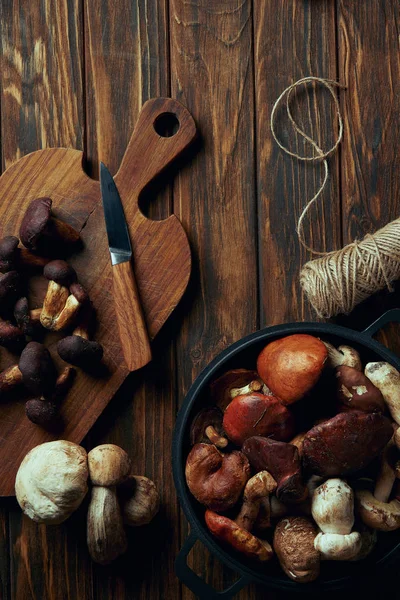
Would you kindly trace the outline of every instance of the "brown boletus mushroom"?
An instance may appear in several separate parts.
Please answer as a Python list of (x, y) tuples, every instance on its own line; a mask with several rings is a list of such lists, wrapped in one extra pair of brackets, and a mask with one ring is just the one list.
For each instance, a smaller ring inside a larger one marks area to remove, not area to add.
[(25, 335), (20, 329), (8, 321), (4, 321), (0, 320), (0, 345), (8, 349), (13, 352), (17, 353), (21, 351), (24, 347), (26, 343)]
[(19, 248), (19, 239), (14, 236), (6, 236), (0, 240), (0, 272), (5, 273), (14, 270), (18, 271), (28, 269), (43, 268), (50, 260), (32, 253), (24, 248)]
[(252, 394), (236, 396), (228, 406), (224, 414), (223, 421), (223, 427), (229, 439), (236, 445), (241, 446), (246, 439), (255, 435), (266, 436), (283, 441), (287, 441), (293, 436), (295, 427), (293, 415), (276, 397), (264, 395), (260, 393), (254, 392)]
[(69, 294), (69, 286), (76, 278), (76, 271), (63, 260), (55, 260), (48, 263), (44, 269), (43, 275), (49, 280), (49, 282), (44, 301), (40, 320), (42, 325), (47, 329), (54, 329), (56, 320), (65, 307)]
[(76, 244), (80, 239), (79, 233), (67, 223), (53, 217), (51, 212), (52, 206), (52, 200), (46, 197), (42, 197), (34, 200), (29, 204), (22, 221), (19, 232), (19, 236), (22, 243), (28, 249), (49, 255), (53, 254), (55, 246), (58, 249), (60, 246)]
[(25, 412), (29, 420), (36, 424), (45, 428), (53, 425), (57, 421), (60, 406), (60, 402), (67, 394), (72, 385), (76, 371), (70, 367), (66, 367), (57, 378), (54, 390), (49, 396), (42, 396), (28, 400), (25, 405)]
[(221, 542), (228, 545), (236, 551), (248, 558), (262, 562), (270, 560), (273, 555), (273, 551), (269, 543), (265, 540), (261, 540), (229, 518), (218, 514), (210, 510), (206, 510), (205, 515), (205, 521), (208, 528), (213, 535)]
[(277, 525), (274, 532), (273, 546), (281, 566), (288, 577), (293, 580), (300, 583), (305, 583), (313, 581), (318, 577), (320, 569), (320, 555), (313, 545), (318, 532), (310, 519), (299, 516), (289, 516), (283, 518)]
[(223, 419), (223, 412), (217, 407), (203, 408), (196, 416), (193, 421), (191, 426), (190, 435), (191, 444), (193, 445), (199, 443), (211, 443), (222, 449), (228, 445), (228, 441), (224, 434), (222, 423)]
[[(275, 480), (268, 471), (260, 471), (248, 480), (244, 489), (242, 507), (235, 521), (239, 526), (248, 531), (252, 530), (260, 511), (261, 503), (264, 502), (264, 512), (269, 504), (270, 496), (277, 489), (277, 484)], [(267, 520), (267, 515), (264, 514), (264, 520)]]
[(395, 422), (400, 426), (400, 373), (391, 363), (383, 362), (372, 362), (367, 364), (364, 371), (365, 374), (372, 383), (378, 388), (382, 395), (392, 417)]
[(194, 445), (187, 458), (185, 471), (187, 486), (198, 502), (217, 512), (222, 512), (234, 507), (238, 500), (250, 476), (250, 465), (245, 455), (239, 451), (234, 451), (223, 455), (214, 445), (200, 443)]
[(285, 404), (290, 404), (303, 398), (316, 384), (323, 370), (328, 354), (326, 346), (319, 339), (307, 334), (294, 334), (271, 342), (262, 350), (257, 359), (257, 370), (261, 378), (272, 392)]
[(242, 451), (248, 459), (251, 465), (257, 472), (265, 470), (273, 476), (277, 483), (276, 497), (282, 502), (288, 504), (301, 502), (306, 498), (308, 491), (303, 481), (301, 469), (301, 462), (297, 448), (293, 445), (259, 436), (254, 436), (247, 439), (242, 446)]
[(21, 281), (20, 276), (18, 272), (13, 270), (0, 275), (0, 299), (1, 311), (7, 310), (12, 307), (20, 293)]
[(124, 524), (133, 527), (143, 526), (151, 522), (158, 512), (160, 505), (160, 497), (156, 486), (154, 482), (148, 478), (143, 476), (130, 475), (128, 479), (122, 483), (118, 491), (120, 501), (123, 520)]
[(23, 334), (30, 337), (34, 337), (42, 328), (40, 319), (42, 308), (30, 309), (27, 297), (21, 297), (16, 303), (14, 307), (14, 317)]
[(362, 372), (354, 368), (346, 366), (339, 366), (336, 371), (338, 394), (338, 398), (340, 405), (340, 410), (361, 410), (367, 412), (385, 412), (386, 406), (382, 394)]
[(357, 410), (342, 413), (312, 428), (304, 438), (302, 456), (303, 464), (308, 471), (325, 477), (339, 477), (347, 475), (361, 469), (369, 464), (384, 448), (392, 436), (393, 430), (390, 420), (379, 413), (368, 413)]
[(42, 395), (46, 396), (52, 393), (55, 387), (57, 376), (54, 364), (50, 354), (46, 347), (38, 342), (33, 341), (28, 343), (21, 354), (18, 366), (22, 374), (22, 381), (25, 387), (32, 393), (38, 396)]
[(74, 330), (71, 336), (67, 336), (58, 342), (57, 349), (59, 356), (66, 362), (84, 369), (90, 369), (96, 366), (101, 362), (103, 355), (103, 346), (97, 342), (90, 339), (90, 333), (93, 313), (93, 309), (91, 303), (87, 301), (82, 310), (79, 316), (80, 323)]
[[(69, 289), (69, 294), (64, 307), (54, 320), (53, 323), (53, 329), (58, 331), (66, 329), (70, 327), (74, 324), (81, 309), (89, 300), (89, 296), (83, 286), (78, 283), (72, 283)], [(94, 354), (102, 356), (102, 347), (98, 345)], [(90, 352), (93, 354), (93, 347)]]
[(236, 369), (228, 371), (210, 384), (210, 393), (212, 402), (218, 406), (221, 410), (225, 410), (228, 405), (236, 396), (248, 393), (259, 392), (267, 393), (265, 385), (260, 378), (257, 372), (253, 370), (243, 369)]
[(362, 364), (360, 356), (358, 352), (353, 348), (349, 346), (345, 345), (340, 345), (337, 349), (331, 344), (327, 342), (323, 342), (327, 348), (328, 352), (328, 358), (327, 362), (328, 366), (335, 369), (341, 366), (347, 366), (355, 369), (358, 371), (362, 371)]

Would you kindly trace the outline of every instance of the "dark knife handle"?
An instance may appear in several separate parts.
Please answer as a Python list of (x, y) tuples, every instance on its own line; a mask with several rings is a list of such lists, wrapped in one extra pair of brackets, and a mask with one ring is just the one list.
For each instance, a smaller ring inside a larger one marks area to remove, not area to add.
[(139, 369), (148, 363), (151, 359), (151, 349), (145, 321), (141, 305), (137, 286), (131, 262), (130, 261), (117, 264), (112, 267), (113, 277), (114, 303), (122, 349), (126, 364), (129, 370), (132, 371)]

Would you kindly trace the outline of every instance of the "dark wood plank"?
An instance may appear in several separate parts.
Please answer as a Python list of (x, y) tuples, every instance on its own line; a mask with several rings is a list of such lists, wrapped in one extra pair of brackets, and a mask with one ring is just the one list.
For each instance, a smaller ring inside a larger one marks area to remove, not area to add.
[[(108, 441), (121, 445), (131, 456), (136, 474), (146, 475), (155, 481), (161, 493), (162, 502), (160, 514), (149, 527), (132, 530), (129, 540), (129, 553), (114, 565), (106, 568), (94, 565), (94, 592), (97, 600), (162, 598), (177, 600), (180, 596), (180, 586), (174, 574), (173, 562), (179, 547), (177, 527), (179, 516), (169, 457), (176, 409), (173, 348), (170, 340), (179, 325), (179, 314), (165, 328), (152, 346), (153, 360), (142, 372), (131, 376), (92, 431), (89, 442), (91, 446)], [(102, 160), (114, 173), (119, 166), (143, 102), (152, 96), (169, 96), (168, 35), (167, 3), (162, 0), (152, 0), (148, 3), (124, 1), (116, 3), (104, 0), (96, 0), (85, 5), (87, 85), (87, 137), (88, 159), (93, 172), (97, 172), (98, 160)], [(155, 187), (146, 194), (142, 209), (152, 217), (160, 219), (169, 215), (172, 204), (170, 191), (158, 194)]]
[[(2, 25), (1, 48), (1, 115), (3, 168), (23, 155), (36, 149), (49, 146), (68, 146), (82, 148), (84, 126), (82, 80), (82, 21), (81, 4), (79, 0), (42, 1), (39, 11), (37, 4), (21, 0), (5, 0), (0, 6), (0, 18)], [(75, 535), (67, 534), (67, 526), (45, 529), (24, 518), (14, 500), (10, 507), (11, 581), (9, 596), (16, 599), (45, 598), (89, 598), (91, 564), (80, 549), (80, 541)]]
[[(199, 126), (203, 146), (189, 169), (180, 176), (174, 195), (175, 209), (190, 237), (194, 260), (193, 277), (187, 300), (190, 309), (179, 336), (177, 349), (178, 389), (181, 400), (196, 376), (214, 356), (229, 344), (257, 328), (258, 321), (257, 298), (256, 210), (254, 190), (254, 124), (251, 1), (205, 0), (191, 2), (172, 0), (170, 4), (172, 93), (189, 108)], [(222, 566), (198, 543), (189, 557), (189, 565), (217, 589), (224, 589), (237, 577)], [(254, 592), (248, 588), (237, 598), (254, 598)], [(182, 543), (188, 532), (187, 522), (182, 517)], [(183, 587), (183, 598), (193, 598), (192, 593)]]
[[(299, 284), (299, 273), (301, 266), (311, 256), (300, 246), (295, 229), (302, 209), (313, 196), (321, 184), (323, 173), (321, 166), (301, 163), (282, 153), (270, 134), (270, 115), (274, 102), (287, 86), (303, 77), (311, 75), (333, 79), (337, 77), (335, 19), (335, 5), (329, 0), (294, 2), (254, 2), (257, 153), (257, 178), (259, 226), (260, 291), (262, 307), (262, 325), (309, 319), (315, 320), (315, 314), (302, 296)], [(319, 251), (339, 248), (341, 244), (340, 225), (340, 193), (338, 171), (338, 156), (330, 158), (330, 180), (320, 204), (312, 209), (305, 225), (305, 239)], [(326, 92), (319, 87), (314, 91), (309, 85), (307, 95), (299, 89), (293, 100), (293, 110), (296, 117), (308, 133), (325, 147), (330, 147), (337, 129), (332, 102)], [(277, 130), (282, 140), (298, 153), (310, 155), (310, 146), (296, 139), (284, 111), (277, 114)], [(316, 105), (320, 106), (320, 115), (316, 109)]]

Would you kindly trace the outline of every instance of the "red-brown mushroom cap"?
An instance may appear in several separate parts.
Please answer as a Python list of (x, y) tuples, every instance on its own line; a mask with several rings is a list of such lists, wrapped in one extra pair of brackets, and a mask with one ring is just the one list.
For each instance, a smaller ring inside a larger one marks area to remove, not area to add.
[(257, 435), (268, 437), (282, 441), (287, 441), (292, 438), (295, 430), (294, 418), (292, 414), (276, 397), (268, 396), (258, 393), (254, 393), (250, 395), (236, 396), (228, 406), (225, 412), (223, 420), (223, 427), (230, 440), (237, 445), (241, 446), (247, 438)]
[(242, 446), (242, 451), (247, 457), (251, 465), (257, 472), (265, 470), (269, 472), (276, 481), (278, 486), (276, 493), (277, 499), (284, 503), (298, 503), (304, 500), (307, 495), (307, 489), (302, 478), (300, 458), (297, 447), (286, 443), (259, 436), (254, 436), (247, 439)]
[(212, 382), (210, 386), (210, 391), (212, 402), (224, 411), (233, 398), (232, 391), (248, 386), (251, 382), (255, 381), (254, 391), (260, 391), (263, 383), (259, 381), (259, 376), (257, 372), (253, 370), (241, 369), (235, 369), (228, 371)]
[(76, 280), (76, 272), (66, 261), (57, 259), (49, 262), (44, 268), (43, 274), (49, 281), (54, 281), (60, 285), (67, 287)]
[(22, 381), (26, 388), (35, 395), (49, 395), (54, 389), (57, 377), (55, 367), (49, 352), (45, 346), (37, 342), (29, 342), (21, 354), (19, 364), (19, 368), (22, 374)]
[(294, 334), (271, 342), (262, 350), (257, 359), (257, 369), (260, 376), (273, 393), (281, 399), (284, 404), (290, 404), (299, 400), (315, 386), (321, 374), (329, 352), (323, 342), (309, 334)]
[(34, 200), (30, 203), (26, 211), (20, 227), (19, 234), (22, 244), (27, 248), (31, 250), (36, 249), (37, 242), (47, 225), (51, 216), (52, 199), (43, 197)]
[(213, 445), (200, 443), (193, 446), (187, 458), (185, 472), (187, 484), (192, 494), (198, 501), (214, 511), (223, 512), (235, 506), (250, 476), (250, 465), (245, 455), (238, 450), (228, 454), (223, 454)]
[(355, 409), (367, 412), (385, 412), (386, 406), (382, 394), (362, 372), (354, 368), (346, 366), (339, 366), (336, 372), (338, 391), (338, 399), (341, 405), (340, 410), (351, 410)]
[(30, 421), (39, 426), (46, 427), (53, 425), (57, 419), (58, 415), (58, 406), (53, 402), (37, 398), (26, 401), (25, 408), (26, 415)]
[(229, 545), (235, 550), (248, 558), (263, 562), (270, 560), (273, 555), (273, 551), (271, 547), (267, 542), (256, 537), (252, 534), (238, 525), (232, 520), (224, 516), (218, 514), (208, 509), (205, 513), (205, 521), (208, 528), (213, 535), (221, 542)]
[(312, 428), (304, 438), (302, 454), (304, 466), (311, 472), (327, 477), (340, 477), (361, 469), (370, 463), (383, 449), (389, 441), (393, 434), (393, 430), (390, 420), (379, 413), (367, 413), (355, 410), (342, 413)]
[(59, 355), (65, 362), (85, 369), (89, 369), (97, 365), (101, 362), (103, 355), (103, 347), (98, 342), (89, 340), (77, 335), (72, 335), (64, 338), (57, 343), (57, 351)]
[(0, 302), (2, 305), (6, 304), (7, 306), (13, 303), (18, 296), (21, 284), (20, 274), (14, 270), (6, 273), (0, 276)]

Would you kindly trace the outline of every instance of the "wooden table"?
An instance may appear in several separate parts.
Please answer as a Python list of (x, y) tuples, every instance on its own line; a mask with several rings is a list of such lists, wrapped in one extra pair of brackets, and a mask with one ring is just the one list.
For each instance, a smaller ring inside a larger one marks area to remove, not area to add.
[[(136, 471), (154, 479), (162, 491), (162, 510), (155, 523), (145, 530), (131, 532), (129, 554), (112, 567), (98, 567), (90, 562), (85, 545), (83, 509), (61, 526), (45, 528), (23, 519), (14, 499), (0, 501), (0, 591), (2, 599), (112, 599), (181, 600), (194, 597), (174, 576), (174, 559), (189, 530), (177, 502), (172, 479), (170, 452), (175, 415), (192, 381), (207, 363), (231, 342), (266, 325), (315, 318), (298, 287), (299, 268), (309, 257), (300, 247), (294, 231), (297, 215), (320, 183), (321, 168), (294, 163), (272, 141), (269, 126), (271, 108), (280, 91), (299, 78), (310, 74), (341, 80), (349, 88), (339, 93), (345, 126), (343, 145), (331, 161), (329, 187), (306, 228), (307, 237), (320, 250), (337, 248), (399, 216), (400, 120), (400, 6), (397, 0), (167, 0), (2, 0), (1, 5), (1, 147), (3, 168), (30, 151), (49, 146), (68, 146), (86, 150), (88, 171), (96, 177), (100, 158), (114, 171), (119, 164), (142, 103), (151, 96), (171, 96), (183, 102), (195, 116), (201, 135), (197, 149), (162, 193), (155, 194), (145, 210), (158, 219), (174, 211), (185, 226), (193, 251), (193, 278), (183, 301), (155, 343), (153, 365), (127, 381), (84, 442), (87, 448), (103, 442), (117, 443), (130, 452)], [(298, 94), (297, 113), (313, 135), (329, 142), (337, 131), (333, 109), (326, 93)], [(190, 558), (192, 567), (220, 590), (236, 578), (202, 548), (196, 546)], [(343, 323), (360, 329), (387, 307), (399, 305), (398, 293), (379, 295)], [(284, 597), (250, 586), (237, 597), (247, 599)], [(400, 349), (395, 329), (387, 329), (382, 338), (394, 349)], [(316, 98), (321, 103), (320, 117), (315, 110)], [(298, 141), (298, 151), (307, 149)]]

